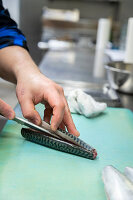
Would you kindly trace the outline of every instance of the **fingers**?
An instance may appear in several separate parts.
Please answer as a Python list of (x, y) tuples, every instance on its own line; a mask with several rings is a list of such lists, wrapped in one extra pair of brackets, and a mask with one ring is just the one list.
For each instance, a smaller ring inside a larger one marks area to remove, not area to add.
[(53, 114), (51, 122), (51, 129), (54, 131), (56, 131), (59, 126), (61, 123), (63, 119), (64, 113), (64, 106), (61, 104), (57, 105), (56, 104), (54, 108), (53, 109)]
[[(47, 102), (48, 102), (50, 107), (51, 107), (53, 112), (52, 113), (51, 125), (51, 129), (54, 131), (56, 131), (59, 126), (61, 123), (63, 119), (65, 108), (63, 93), (62, 91), (52, 90), (54, 91), (50, 91), (49, 95), (48, 93), (48, 97)], [(48, 113), (48, 118), (47, 118), (49, 121), (50, 113)], [(46, 112), (51, 112), (47, 110), (45, 112), (46, 115)]]
[(65, 127), (64, 123), (62, 122), (59, 127), (60, 129), (65, 130), (66, 130)]
[[(45, 104), (44, 117), (44, 121), (49, 124), (50, 124), (50, 121), (53, 113), (53, 109), (51, 108), (47, 102), (43, 103)], [(65, 130), (65, 126), (63, 122), (61, 122), (61, 124), (59, 126), (60, 129)]]
[(41, 123), (41, 118), (39, 114), (35, 109), (34, 103), (33, 103), (32, 99), (28, 98), (25, 97), (21, 102), (20, 100), (20, 103), (22, 111), (24, 117), (33, 123), (37, 125), (40, 125)]
[[(53, 110), (53, 116), (52, 114), (52, 110), (49, 109), (49, 107), (46, 107), (44, 120), (49, 123), (50, 123), (51, 115), (52, 115), (51, 125), (51, 129), (54, 131), (56, 131), (58, 127), (59, 127), (64, 130), (66, 125), (68, 132), (69, 132), (74, 135), (78, 137), (80, 135), (76, 128), (72, 119), (70, 111), (66, 100), (63, 93), (62, 89), (58, 88), (58, 92), (54, 91), (56, 90), (50, 91), (50, 93), (48, 95), (47, 101), (49, 105)], [(44, 98), (45, 100), (45, 97)]]
[(10, 120), (15, 118), (15, 113), (13, 109), (12, 109), (10, 105), (6, 104), (3, 100), (0, 99), (0, 113), (7, 118), (10, 119)]
[(65, 125), (67, 128), (68, 132), (78, 137), (80, 134), (77, 130), (73, 121), (69, 108), (67, 102), (66, 103), (65, 112), (64, 116), (64, 120), (63, 120)]
[[(45, 104), (46, 101), (49, 106), (45, 108), (44, 114), (44, 120), (48, 123), (50, 124), (50, 119), (51, 121), (51, 130), (56, 131), (58, 127), (60, 127), (65, 130), (65, 126), (67, 127), (68, 131), (74, 135), (79, 136), (79, 132), (77, 131), (71, 116), (71, 114), (66, 101), (63, 90), (60, 86), (49, 80), (45, 77), (39, 74), (39, 77), (32, 78), (25, 86), (25, 82), (21, 82), (17, 84), (17, 95), (22, 111), (24, 117), (36, 124), (39, 125), (41, 124), (41, 118), (39, 114), (35, 109), (34, 103), (35, 105), (39, 103), (42, 102)], [(51, 118), (52, 115), (52, 120)]]
[(50, 106), (49, 108), (45, 108), (44, 113), (44, 121), (48, 123), (49, 125), (50, 123), (50, 122), (52, 114), (52, 108)]

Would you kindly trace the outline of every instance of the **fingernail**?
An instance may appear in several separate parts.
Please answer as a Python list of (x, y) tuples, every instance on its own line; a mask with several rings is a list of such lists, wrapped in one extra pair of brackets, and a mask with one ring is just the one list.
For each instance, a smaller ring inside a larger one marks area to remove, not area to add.
[(14, 117), (14, 113), (13, 112), (9, 112), (7, 115), (9, 119), (13, 119)]
[(40, 123), (41, 122), (37, 119), (35, 119), (35, 124), (39, 125)]
[(51, 128), (54, 132), (55, 130), (56, 132), (57, 128), (55, 124), (51, 124)]
[(76, 135), (78, 138), (80, 135), (80, 134), (77, 130)]
[(37, 124), (37, 120), (33, 118), (31, 118), (28, 120), (32, 123)]
[(31, 121), (33, 122), (33, 123), (37, 125), (40, 125), (40, 121), (37, 119), (35, 119)]

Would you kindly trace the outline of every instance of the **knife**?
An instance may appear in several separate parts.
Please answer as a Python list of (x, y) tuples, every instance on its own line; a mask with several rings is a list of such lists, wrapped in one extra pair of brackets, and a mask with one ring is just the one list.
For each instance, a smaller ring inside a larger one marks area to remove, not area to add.
[[(44, 129), (43, 127), (36, 125), (31, 122), (28, 121), (24, 119), (19, 117), (15, 117), (14, 119), (11, 119), (19, 124), (26, 126), (30, 128), (41, 132), (46, 133), (50, 135), (59, 138), (57, 139), (61, 138), (55, 135), (49, 131)], [(0, 113), (0, 117), (1, 115), (2, 117), (8, 119), (5, 117)]]
[[(95, 155), (96, 158), (97, 154), (97, 153), (95, 149), (85, 142), (79, 138), (68, 132), (61, 129), (57, 129), (56, 131), (52, 131), (50, 125), (47, 123), (43, 121), (42, 120), (42, 125), (40, 126), (38, 126), (24, 119), (19, 117), (16, 117), (12, 120), (22, 125), (24, 125), (35, 130), (45, 133), (49, 133), (48, 134), (59, 139), (64, 139), (78, 146), (83, 148), (87, 151), (93, 151)], [(0, 115), (4, 117), (1, 113)]]

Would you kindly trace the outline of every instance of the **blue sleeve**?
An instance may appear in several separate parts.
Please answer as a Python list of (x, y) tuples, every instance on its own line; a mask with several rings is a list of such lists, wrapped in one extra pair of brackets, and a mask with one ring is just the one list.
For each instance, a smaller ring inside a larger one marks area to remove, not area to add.
[(16, 22), (10, 18), (10, 15), (7, 9), (4, 9), (3, 4), (2, 6), (2, 1), (0, 0), (0, 49), (1, 49), (8, 46), (13, 46), (15, 45), (20, 46), (28, 50), (26, 39), (24, 35), (22, 33), (18, 28)]

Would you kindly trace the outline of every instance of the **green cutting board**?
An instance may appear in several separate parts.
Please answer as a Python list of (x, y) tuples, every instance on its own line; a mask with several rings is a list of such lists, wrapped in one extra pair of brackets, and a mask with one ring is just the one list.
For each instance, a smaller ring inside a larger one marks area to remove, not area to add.
[[(1, 134), (0, 135), (0, 200), (84, 200), (105, 200), (104, 186), (101, 177), (101, 172), (105, 165), (112, 165), (122, 171), (127, 166), (133, 167), (133, 114), (130, 110), (113, 108), (108, 108), (105, 113), (94, 118), (88, 119), (82, 116), (76, 114), (72, 115), (75, 123), (81, 135), (80, 137), (88, 143), (96, 148), (98, 152), (98, 156), (96, 160), (90, 160), (50, 149), (43, 146), (26, 141), (20, 134), (21, 126), (12, 121), (8, 121)], [(39, 104), (38, 108), (42, 114), (43, 112), (43, 107)], [(16, 110), (17, 115), (21, 115), (19, 107)]]

